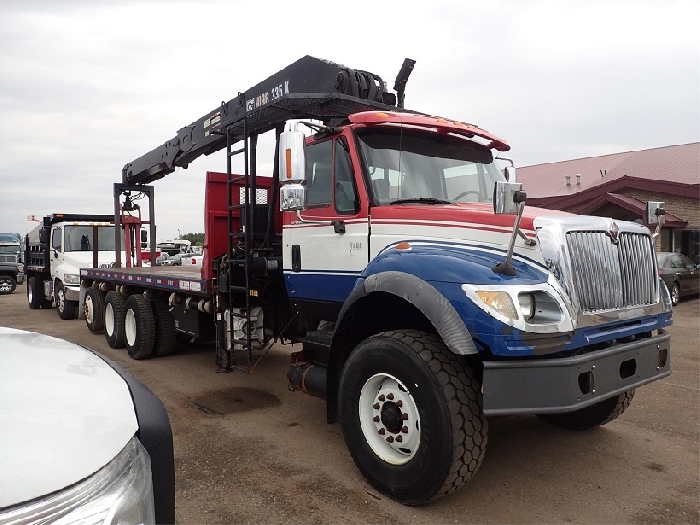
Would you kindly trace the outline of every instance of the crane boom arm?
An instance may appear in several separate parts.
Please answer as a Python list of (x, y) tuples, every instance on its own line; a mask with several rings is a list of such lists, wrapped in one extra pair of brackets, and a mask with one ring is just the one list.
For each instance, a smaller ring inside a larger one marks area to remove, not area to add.
[(171, 173), (178, 167), (185, 168), (197, 158), (223, 149), (227, 145), (226, 131), (231, 134), (233, 143), (252, 133), (263, 133), (288, 120), (310, 118), (325, 121), (372, 109), (397, 110), (396, 95), (387, 91), (385, 82), (378, 76), (365, 71), (355, 70), (326, 60), (305, 56), (253, 87), (221, 105), (198, 120), (179, 130), (176, 136), (124, 166), (122, 173), (122, 182), (126, 184), (146, 185)]

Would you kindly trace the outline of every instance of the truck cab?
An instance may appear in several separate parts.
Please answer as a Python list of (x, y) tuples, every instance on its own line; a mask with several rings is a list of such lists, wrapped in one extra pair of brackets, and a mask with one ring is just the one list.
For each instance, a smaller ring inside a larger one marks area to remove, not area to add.
[[(60, 318), (66, 320), (78, 317), (78, 304), (80, 293), (80, 267), (112, 267), (115, 261), (115, 228), (112, 216), (100, 216), (55, 214), (45, 218), (43, 225), (38, 227), (27, 236), (27, 246), (28, 300), (30, 308), (49, 307), (55, 302)], [(123, 242), (120, 250), (124, 252)]]

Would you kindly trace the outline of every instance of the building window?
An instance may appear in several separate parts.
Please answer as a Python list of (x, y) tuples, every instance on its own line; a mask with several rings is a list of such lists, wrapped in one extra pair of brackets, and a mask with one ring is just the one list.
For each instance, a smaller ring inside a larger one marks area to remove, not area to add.
[(673, 231), (673, 251), (688, 256), (695, 264), (700, 264), (700, 230), (677, 230), (679, 229)]

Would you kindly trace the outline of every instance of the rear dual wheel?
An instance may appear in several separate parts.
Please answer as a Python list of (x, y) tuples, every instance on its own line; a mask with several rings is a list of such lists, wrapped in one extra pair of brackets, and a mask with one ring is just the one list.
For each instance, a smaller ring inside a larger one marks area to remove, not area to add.
[(104, 294), (95, 288), (89, 288), (86, 292), (84, 302), (84, 312), (87, 326), (90, 331), (94, 333), (98, 333), (104, 330), (105, 326), (105, 312), (106, 304)]
[(109, 291), (106, 295), (105, 300), (104, 329), (107, 342), (110, 347), (115, 349), (124, 347), (125, 341), (124, 320), (126, 299), (122, 295), (115, 291)]
[(175, 351), (176, 341), (175, 319), (170, 309), (167, 298), (157, 297), (151, 303), (156, 330), (155, 331), (155, 337), (153, 347), (153, 355), (158, 356), (166, 356), (170, 355)]
[(44, 304), (45, 300), (42, 281), (34, 277), (30, 277), (27, 282), (27, 294), (28, 304), (30, 309), (40, 309)]
[(142, 294), (135, 294), (128, 297), (125, 304), (125, 316), (124, 321), (125, 341), (125, 345), (129, 355), (134, 359), (139, 360), (151, 357), (153, 351), (155, 339), (155, 324), (153, 312), (149, 302)]
[[(167, 300), (159, 297), (150, 302), (142, 295), (137, 293), (126, 298), (113, 290), (106, 294), (104, 312), (104, 328), (107, 341), (110, 347), (115, 348), (125, 347), (131, 358), (138, 360), (149, 358), (153, 355), (162, 356), (173, 354), (175, 348), (176, 334), (174, 317), (169, 308)], [(94, 304), (98, 305), (99, 299), (95, 299)]]

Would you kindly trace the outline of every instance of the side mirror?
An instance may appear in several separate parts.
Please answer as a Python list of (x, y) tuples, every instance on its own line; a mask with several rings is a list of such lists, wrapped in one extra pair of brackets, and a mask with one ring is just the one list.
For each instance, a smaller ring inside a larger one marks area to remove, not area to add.
[(304, 181), (306, 180), (305, 167), (305, 137), (302, 131), (287, 131), (280, 134), (279, 143), (280, 184), (284, 184)]
[(497, 181), (495, 184), (493, 205), (494, 207), (494, 213), (498, 215), (505, 214), (518, 215), (520, 208), (520, 204), (525, 202), (526, 194), (522, 190), (522, 183)]
[(39, 232), (39, 242), (43, 244), (48, 243), (49, 239), (49, 229), (47, 228), (41, 228)]
[(665, 215), (664, 202), (648, 201), (646, 206), (647, 222), (649, 225), (654, 224), (663, 224)]
[(649, 225), (656, 224), (656, 228), (654, 233), (651, 235), (654, 239), (659, 236), (661, 228), (664, 222), (665, 215), (664, 202), (648, 201), (646, 208), (647, 218), (647, 222)]
[(280, 211), (301, 211), (306, 209), (306, 187), (301, 183), (289, 183), (281, 186), (280, 189)]
[(516, 183), (516, 168), (513, 166), (506, 166), (505, 171), (505, 175), (508, 182)]

